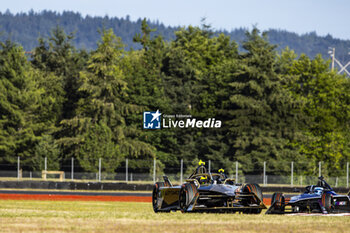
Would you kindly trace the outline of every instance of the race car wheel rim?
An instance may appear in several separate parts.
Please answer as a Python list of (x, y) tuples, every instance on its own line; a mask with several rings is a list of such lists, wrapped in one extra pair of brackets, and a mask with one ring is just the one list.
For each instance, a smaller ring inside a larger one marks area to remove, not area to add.
[(157, 198), (158, 194), (158, 184), (156, 184), (153, 191), (152, 196), (153, 208), (156, 213), (158, 210), (158, 202)]
[(333, 208), (332, 201), (332, 195), (328, 194), (323, 194), (322, 197), (322, 205), (324, 206), (328, 213), (330, 213), (331, 212)]
[(188, 195), (187, 191), (186, 186), (184, 186), (181, 188), (179, 202), (181, 211), (185, 211), (187, 206), (187, 204), (188, 200), (187, 202)]

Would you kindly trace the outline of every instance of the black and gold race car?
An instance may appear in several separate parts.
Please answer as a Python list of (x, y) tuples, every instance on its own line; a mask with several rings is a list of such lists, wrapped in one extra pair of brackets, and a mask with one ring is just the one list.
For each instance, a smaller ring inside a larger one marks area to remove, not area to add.
[(152, 199), (153, 208), (155, 212), (167, 212), (180, 210), (183, 212), (237, 212), (255, 214), (261, 213), (262, 209), (267, 209), (263, 202), (263, 197), (261, 189), (258, 184), (246, 184), (244, 185), (235, 183), (233, 179), (229, 179), (225, 174), (223, 169), (220, 169), (218, 173), (211, 173), (206, 170), (204, 162), (200, 161), (199, 166), (192, 175), (191, 174), (184, 184), (177, 186), (173, 186), (167, 176), (164, 176), (164, 182), (158, 182), (154, 184)]

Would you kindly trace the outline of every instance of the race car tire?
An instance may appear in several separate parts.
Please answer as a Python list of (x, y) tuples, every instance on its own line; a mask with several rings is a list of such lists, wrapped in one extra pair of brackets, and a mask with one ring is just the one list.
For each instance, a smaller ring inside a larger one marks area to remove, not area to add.
[(285, 206), (285, 199), (282, 193), (274, 193), (272, 196), (271, 200), (271, 204), (272, 206), (275, 202), (274, 209), (278, 211), (284, 212)]
[[(262, 201), (263, 201), (263, 196), (261, 188), (258, 184), (246, 184), (243, 189), (244, 192), (253, 193)], [(259, 202), (258, 204), (260, 204)]]
[(156, 182), (154, 185), (152, 195), (152, 201), (153, 209), (155, 213), (160, 212), (160, 210), (158, 200), (159, 190), (160, 192), (159, 188), (164, 187), (165, 187), (165, 186), (164, 182)]
[(261, 201), (262, 203), (263, 201), (263, 195), (261, 187), (257, 184), (252, 184), (255, 188), (255, 193), (259, 198)]
[(328, 193), (323, 193), (322, 196), (322, 205), (324, 206), (328, 213), (331, 213), (333, 208), (333, 204), (332, 206), (333, 200), (332, 195)]
[(192, 201), (196, 196), (198, 193), (197, 187), (192, 181), (191, 183), (187, 183), (183, 184), (180, 190), (179, 197), (179, 207), (182, 212), (186, 212)]
[[(253, 193), (260, 199), (257, 204), (259, 205), (261, 200), (262, 203), (263, 201), (263, 196), (261, 188), (258, 184), (246, 184), (243, 189), (243, 192)], [(242, 212), (247, 213), (256, 214), (260, 214), (262, 210), (261, 208), (256, 208), (258, 209), (246, 209)]]

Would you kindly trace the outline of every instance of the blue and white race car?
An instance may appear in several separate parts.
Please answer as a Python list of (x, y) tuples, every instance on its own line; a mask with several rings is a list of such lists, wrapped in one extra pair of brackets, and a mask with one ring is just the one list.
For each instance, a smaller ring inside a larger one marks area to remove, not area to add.
[(282, 193), (274, 193), (271, 199), (271, 204), (270, 208), (266, 212), (266, 214), (275, 214), (298, 213), (321, 213), (325, 214), (332, 213), (350, 213), (350, 199), (349, 195), (342, 195), (335, 193), (333, 189), (326, 182), (322, 176), (320, 176), (317, 185), (306, 186), (306, 190), (302, 195), (292, 196), (289, 201)]

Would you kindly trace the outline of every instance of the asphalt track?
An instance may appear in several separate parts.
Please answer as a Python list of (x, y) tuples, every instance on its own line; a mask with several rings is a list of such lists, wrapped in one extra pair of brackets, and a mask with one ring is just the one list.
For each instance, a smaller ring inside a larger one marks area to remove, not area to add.
[[(107, 192), (85, 191), (84, 192), (78, 191), (68, 191), (46, 190), (20, 190), (0, 190), (0, 199), (7, 200), (36, 200), (69, 201), (113, 201), (136, 202), (151, 202), (152, 198), (151, 195), (153, 194), (150, 192), (112, 192)], [(272, 194), (265, 194), (264, 201), (265, 205), (271, 205), (271, 198)], [(285, 194), (287, 198), (294, 195), (289, 194)]]
[[(49, 190), (45, 191), (41, 190), (17, 190), (19, 189), (10, 190), (6, 189), (8, 190), (0, 190), (0, 194), (20, 194), (35, 195), (39, 194), (46, 195), (69, 195), (90, 196), (135, 196), (146, 197), (150, 197), (152, 196), (152, 192), (129, 192), (125, 191), (125, 192), (121, 191), (115, 192), (107, 192), (89, 191), (85, 191), (81, 192), (77, 191), (67, 191)], [(289, 198), (299, 194), (285, 194), (285, 197)], [(273, 194), (264, 194), (264, 198), (271, 198)]]
[[(57, 195), (70, 195), (91, 196), (133, 196), (146, 197), (150, 197), (152, 196), (152, 192), (131, 192), (125, 191), (110, 192), (88, 191), (78, 192), (80, 191), (70, 191), (48, 190), (33, 190), (7, 189), (1, 190), (0, 188), (0, 194), (36, 194)], [(299, 194), (285, 194), (284, 196), (288, 198), (294, 196), (295, 196)], [(272, 198), (272, 194), (264, 194), (264, 197), (268, 198)]]
[(136, 196), (147, 197), (151, 197), (152, 193), (150, 192), (102, 192), (86, 191), (82, 192), (76, 191), (63, 191), (49, 190), (45, 191), (39, 190), (41, 191), (33, 190), (0, 190), (0, 194), (17, 194), (38, 195), (38, 194), (45, 195), (68, 195), (89, 196)]

